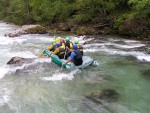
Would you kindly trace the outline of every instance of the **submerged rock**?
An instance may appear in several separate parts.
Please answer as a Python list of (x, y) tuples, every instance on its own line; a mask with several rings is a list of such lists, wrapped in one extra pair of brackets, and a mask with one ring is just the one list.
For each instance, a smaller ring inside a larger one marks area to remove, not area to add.
[(9, 33), (6, 33), (5, 36), (14, 37), (15, 37), (25, 34), (42, 34), (47, 33), (47, 29), (44, 27), (40, 25), (25, 25), (20, 28), (13, 31)]
[(89, 94), (88, 94), (84, 97), (89, 98), (91, 99), (89, 100), (96, 101), (96, 99), (98, 103), (99, 101), (98, 100), (100, 99), (108, 101), (112, 102), (110, 101), (117, 101), (119, 97), (119, 95), (115, 90), (111, 89), (104, 89), (100, 92), (92, 92)]
[(150, 79), (150, 69), (143, 71), (141, 71), (141, 72), (143, 76)]
[(15, 64), (16, 65), (22, 65), (26, 63), (30, 63), (35, 59), (31, 58), (23, 58), (15, 56), (16, 57), (12, 57), (7, 63), (9, 65)]

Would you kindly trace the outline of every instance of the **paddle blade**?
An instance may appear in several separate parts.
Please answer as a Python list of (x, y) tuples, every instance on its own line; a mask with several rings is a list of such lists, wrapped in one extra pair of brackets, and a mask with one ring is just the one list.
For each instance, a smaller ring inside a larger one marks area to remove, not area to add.
[(43, 57), (43, 53), (41, 53), (38, 57), (38, 58), (42, 58)]

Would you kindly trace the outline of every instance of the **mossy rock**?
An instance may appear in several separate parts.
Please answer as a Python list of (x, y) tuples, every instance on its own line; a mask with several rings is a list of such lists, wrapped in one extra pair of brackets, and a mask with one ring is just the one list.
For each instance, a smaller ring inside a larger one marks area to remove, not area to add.
[(82, 26), (79, 26), (75, 27), (72, 31), (78, 35), (94, 35), (99, 34), (99, 30), (97, 28), (91, 27)]
[(25, 32), (27, 32), (29, 34), (43, 34), (47, 33), (47, 29), (46, 28), (39, 25), (37, 25), (37, 26), (26, 29)]
[(63, 31), (70, 31), (71, 30), (70, 25), (66, 22), (63, 22), (59, 23), (56, 25), (58, 29), (58, 30)]

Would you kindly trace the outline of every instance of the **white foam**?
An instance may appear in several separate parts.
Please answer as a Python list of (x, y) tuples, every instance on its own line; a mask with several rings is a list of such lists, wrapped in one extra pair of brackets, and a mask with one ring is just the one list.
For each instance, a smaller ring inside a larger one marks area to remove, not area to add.
[(6, 53), (3, 55), (11, 58), (12, 57), (17, 56), (25, 58), (36, 58), (38, 57), (31, 52), (29, 51), (25, 51), (21, 52), (12, 52)]
[(1, 67), (0, 70), (0, 79), (2, 79), (3, 78), (5, 74), (9, 72), (9, 69), (5, 68), (6, 67)]
[(94, 38), (90, 38), (83, 40), (84, 39), (81, 39), (85, 37), (81, 37), (80, 43), (82, 44), (86, 42), (92, 41)]
[(14, 73), (18, 70), (22, 70), (25, 69), (30, 66), (34, 65), (38, 63), (46, 63), (44, 62), (50, 63), (51, 61), (51, 59), (49, 58), (42, 58), (38, 59), (33, 60), (33, 62), (32, 63), (24, 64), (20, 66), (12, 67), (10, 69), (10, 67), (6, 65), (0, 68), (0, 79), (2, 79), (7, 73), (9, 75)]
[(45, 77), (41, 78), (41, 80), (48, 81), (60, 81), (65, 79), (66, 80), (72, 80), (74, 78), (74, 74), (78, 73), (80, 71), (77, 70), (73, 70), (75, 71), (71, 71), (70, 73), (60, 73), (62, 72), (55, 73), (50, 77)]
[(125, 40), (125, 39), (122, 41), (129, 43), (136, 43), (141, 41), (131, 40)]
[(0, 45), (6, 45), (4, 46), (8, 45), (21, 44), (26, 41), (27, 41), (27, 39), (15, 38), (10, 38), (2, 36), (1, 35), (0, 42), (4, 42), (2, 43), (0, 43)]
[(128, 52), (120, 50), (114, 49), (110, 49), (106, 47), (102, 46), (104, 47), (98, 48), (96, 48), (84, 49), (84, 52), (98, 52), (99, 51), (108, 53), (106, 54), (116, 55), (114, 54), (118, 55), (129, 56), (130, 55), (135, 57), (139, 60), (141, 61), (145, 61), (150, 62), (150, 55), (146, 54), (142, 52), (134, 51), (130, 51)]
[(141, 55), (137, 56), (137, 60), (138, 59), (142, 61), (146, 61), (150, 62), (150, 55), (140, 56)]
[(38, 58), (40, 59), (35, 59), (34, 62), (39, 63), (43, 63), (47, 62), (50, 63), (51, 62), (51, 58)]
[(111, 44), (114, 45), (117, 47), (122, 48), (129, 48), (129, 49), (133, 48), (142, 47), (146, 45), (144, 44), (140, 44), (128, 45), (115, 44)]
[(10, 92), (7, 88), (3, 88), (2, 90), (1, 88), (0, 97), (0, 106), (4, 105), (4, 104), (9, 102), (10, 98)]
[(133, 48), (142, 47), (146, 45), (144, 44), (136, 44), (132, 45), (134, 44), (130, 45), (132, 44), (126, 45), (118, 44), (107, 42), (109, 43), (97, 43), (84, 45), (84, 47), (88, 47), (95, 46), (93, 47), (99, 46), (103, 46), (110, 45), (115, 46), (121, 48), (125, 48), (129, 49)]

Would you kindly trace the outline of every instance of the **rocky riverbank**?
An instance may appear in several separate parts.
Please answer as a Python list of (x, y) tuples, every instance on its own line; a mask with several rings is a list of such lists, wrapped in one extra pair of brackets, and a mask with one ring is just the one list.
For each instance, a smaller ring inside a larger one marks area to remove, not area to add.
[(77, 35), (115, 35), (113, 34), (117, 35), (122, 36), (125, 38), (141, 40), (150, 40), (150, 23), (140, 19), (135, 19), (126, 20), (124, 21), (119, 23), (119, 25), (116, 25), (115, 20), (106, 22), (104, 22), (96, 24), (72, 24), (68, 22), (63, 22), (51, 24), (49, 29), (50, 33), (57, 33), (59, 31), (64, 31), (71, 32)]
[(81, 24), (73, 23), (66, 21), (53, 23), (53, 24), (46, 25), (40, 26), (42, 25), (24, 25), (20, 28), (13, 31), (9, 33), (6, 33), (5, 36), (14, 37), (25, 34), (39, 34), (48, 33), (48, 32), (52, 35), (61, 32), (68, 32), (73, 33), (79, 36), (82, 35), (118, 35), (124, 37), (124, 38), (141, 40), (145, 40), (149, 41), (150, 39), (150, 23), (140, 19), (134, 18), (135, 19), (125, 20), (123, 22), (119, 22), (118, 26), (115, 21), (117, 20), (113, 19), (108, 21), (103, 21), (100, 23), (94, 24), (90, 23)]
[(5, 36), (11, 37), (15, 37), (26, 34), (44, 34), (48, 32), (46, 28), (40, 25), (23, 25), (23, 26), (17, 29), (16, 29), (13, 31), (5, 34)]

